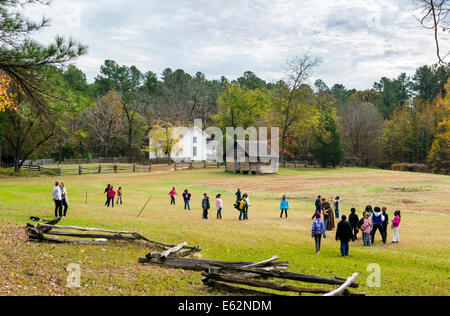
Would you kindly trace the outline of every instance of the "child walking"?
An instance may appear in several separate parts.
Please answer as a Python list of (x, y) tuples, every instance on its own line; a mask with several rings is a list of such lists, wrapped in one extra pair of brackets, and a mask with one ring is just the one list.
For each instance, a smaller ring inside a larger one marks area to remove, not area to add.
[(175, 205), (175, 195), (177, 195), (177, 193), (175, 188), (174, 186), (170, 192), (169, 191), (169, 195), (171, 198), (171, 205)]
[(320, 213), (316, 213), (316, 218), (313, 223), (312, 226), (312, 236), (315, 240), (316, 252), (318, 254), (320, 254), (322, 235), (325, 239), (326, 237), (326, 228), (323, 221), (321, 219), (321, 215)]
[(363, 236), (363, 245), (369, 247), (371, 246), (371, 242), (370, 241), (372, 224), (370, 220), (370, 213), (366, 212), (364, 214), (364, 221), (362, 226), (361, 227), (362, 232)]
[(401, 221), (401, 213), (399, 210), (394, 213), (394, 218), (392, 222), (392, 226), (394, 230), (394, 237), (392, 243), (399, 243), (399, 229)]
[(342, 257), (346, 257), (349, 256), (349, 244), (350, 240), (354, 241), (354, 237), (351, 225), (347, 220), (347, 217), (344, 215), (342, 215), (342, 219), (339, 223), (337, 228), (336, 237), (336, 241), (340, 241), (341, 243), (341, 253)]
[(123, 201), (122, 200), (123, 191), (122, 190), (122, 186), (119, 186), (117, 192), (117, 198), (116, 205), (119, 205), (119, 201), (120, 201), (120, 205), (122, 205)]
[(285, 213), (287, 219), (288, 217), (288, 211), (290, 207), (289, 205), (289, 201), (287, 199), (286, 195), (284, 195), (280, 203), (280, 205), (281, 213), (280, 218), (282, 218), (284, 213)]
[(202, 218), (206, 220), (208, 219), (208, 210), (210, 209), (210, 205), (209, 196), (208, 198), (207, 193), (204, 193), (204, 197), (202, 201), (203, 216)]
[(220, 194), (219, 193), (216, 197), (216, 205), (218, 210), (217, 211), (217, 219), (222, 219), (223, 202)]

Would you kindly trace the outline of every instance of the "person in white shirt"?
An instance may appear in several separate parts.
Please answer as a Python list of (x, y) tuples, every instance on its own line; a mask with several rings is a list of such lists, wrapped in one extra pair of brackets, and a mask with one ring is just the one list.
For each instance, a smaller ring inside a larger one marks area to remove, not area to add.
[(246, 206), (244, 210), (244, 220), (248, 220), (248, 210), (251, 205), (249, 197), (247, 193), (245, 195), (244, 193), (244, 198), (246, 202)]
[(55, 217), (62, 217), (62, 199), (60, 187), (60, 181), (56, 181), (55, 184), (55, 186), (52, 193), (52, 197), (54, 201), (55, 205)]
[(61, 194), (61, 208), (64, 208), (62, 216), (62, 218), (65, 218), (67, 214), (67, 211), (69, 204), (67, 193), (67, 191), (65, 187), (64, 182), (61, 181), (59, 185)]

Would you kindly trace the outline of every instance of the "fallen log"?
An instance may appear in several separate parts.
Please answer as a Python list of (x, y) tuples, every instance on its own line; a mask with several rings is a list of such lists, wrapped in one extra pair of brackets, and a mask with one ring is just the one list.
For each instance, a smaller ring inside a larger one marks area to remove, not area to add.
[(250, 268), (262, 266), (266, 266), (267, 264), (275, 261), (279, 259), (278, 255), (273, 257), (267, 260), (252, 264), (242, 267), (243, 268)]
[(46, 233), (47, 235), (58, 236), (70, 237), (83, 238), (105, 239), (112, 240), (135, 241), (139, 240), (138, 239), (134, 237), (125, 236), (118, 234), (113, 235), (95, 234), (84, 234), (65, 232), (55, 232), (51, 231)]
[[(217, 268), (232, 269), (237, 268), (248, 265), (254, 264), (254, 262), (228, 262), (224, 261), (202, 260), (196, 259), (174, 258), (168, 257), (164, 259), (152, 256), (150, 253), (147, 257), (141, 257), (139, 260), (140, 263), (145, 263), (162, 266), (166, 266), (171, 268), (175, 268), (187, 270), (199, 271), (203, 271), (210, 268)], [(266, 264), (269, 266), (276, 266), (276, 263), (271, 262)], [(254, 271), (251, 269), (247, 269), (250, 274)]]
[(202, 280), (205, 285), (209, 287), (214, 288), (221, 291), (225, 291), (230, 293), (235, 296), (238, 295), (242, 295), (263, 296), (281, 296), (281, 295), (273, 293), (268, 293), (255, 290), (247, 289), (235, 286), (233, 286), (227, 283), (213, 280), (206, 278)]
[[(333, 285), (342, 285), (346, 282), (341, 279), (337, 278), (327, 278), (318, 276), (302, 274), (284, 271), (275, 270), (271, 271), (267, 271), (263, 269), (250, 269), (239, 267), (234, 266), (226, 267), (226, 269), (233, 271), (240, 272), (248, 272), (262, 275), (268, 277), (298, 281), (309, 283), (313, 283)], [(359, 283), (352, 282), (349, 287), (355, 288), (359, 288)]]
[(339, 288), (334, 290), (330, 292), (325, 294), (324, 296), (330, 297), (335, 296), (342, 296), (345, 294), (346, 290), (348, 295), (348, 291), (347, 290), (349, 286), (355, 282), (358, 277), (358, 273), (355, 273), (355, 274), (346, 280), (344, 284), (342, 284)]
[(245, 278), (235, 275), (215, 274), (213, 273), (203, 272), (202, 275), (209, 279), (212, 279), (216, 281), (220, 281), (224, 282), (250, 286), (254, 287), (265, 288), (285, 292), (307, 293), (316, 294), (325, 294), (329, 292), (329, 290), (323, 289), (304, 287), (300, 287), (288, 285), (284, 285), (268, 281), (252, 279)]
[(180, 244), (161, 253), (160, 258), (163, 259), (167, 258), (170, 254), (175, 253), (179, 251), (185, 247), (186, 245), (187, 247), (187, 242), (183, 242), (185, 243)]

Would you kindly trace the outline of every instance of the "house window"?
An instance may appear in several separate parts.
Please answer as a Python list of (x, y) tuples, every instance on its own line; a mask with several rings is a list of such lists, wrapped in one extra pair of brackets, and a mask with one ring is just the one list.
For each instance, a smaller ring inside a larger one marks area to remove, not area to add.
[(193, 137), (193, 144), (197, 144), (197, 137)]
[(197, 157), (197, 147), (193, 147), (193, 157)]

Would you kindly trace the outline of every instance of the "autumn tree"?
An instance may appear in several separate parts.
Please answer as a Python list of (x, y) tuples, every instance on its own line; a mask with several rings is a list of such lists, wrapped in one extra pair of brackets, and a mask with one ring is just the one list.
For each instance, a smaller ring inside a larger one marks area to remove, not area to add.
[(302, 87), (304, 87), (305, 81), (309, 78), (314, 67), (316, 67), (320, 62), (319, 58), (305, 54), (302, 56), (298, 56), (287, 62), (285, 69), (285, 73), (287, 78), (285, 83), (281, 83), (276, 86), (278, 90), (275, 94), (277, 99), (274, 103), (277, 112), (279, 116), (279, 121), (281, 132), (281, 149), (280, 160), (284, 162), (286, 149), (291, 128), (295, 122), (299, 119), (302, 114), (303, 110), (302, 108), (306, 101), (302, 99)]
[(234, 128), (241, 127), (245, 129), (253, 125), (259, 117), (264, 115), (267, 110), (268, 104), (268, 100), (266, 94), (259, 89), (251, 90), (242, 87), (237, 83), (232, 84), (228, 84), (226, 90), (218, 97), (218, 113), (213, 118), (215, 123), (224, 130), (228, 127), (232, 127)]
[(101, 147), (103, 156), (107, 157), (112, 145), (112, 142), (121, 135), (123, 128), (123, 121), (122, 117), (123, 105), (121, 98), (115, 91), (110, 91), (104, 96), (97, 100), (97, 104), (93, 107), (87, 109), (85, 113), (86, 123), (93, 141), (98, 142)]

